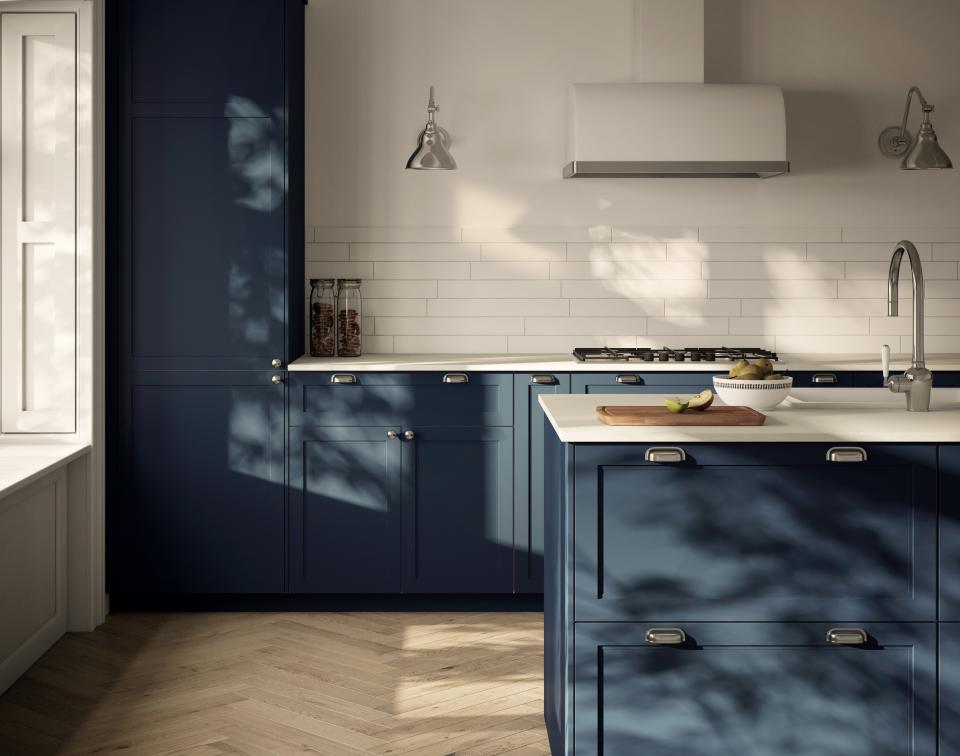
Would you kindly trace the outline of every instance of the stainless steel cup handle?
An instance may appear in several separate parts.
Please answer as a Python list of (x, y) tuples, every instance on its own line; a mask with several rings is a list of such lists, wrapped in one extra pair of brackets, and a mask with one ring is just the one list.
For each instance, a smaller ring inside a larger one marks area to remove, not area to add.
[(646, 462), (667, 463), (678, 463), (686, 461), (686, 453), (682, 448), (676, 447), (651, 447), (646, 450), (644, 458)]
[(357, 379), (355, 375), (351, 374), (334, 374), (331, 378), (331, 382), (337, 384), (353, 384), (357, 383)]
[(812, 382), (815, 384), (834, 384), (838, 383), (838, 376), (833, 373), (817, 373), (812, 378)]
[(465, 384), (469, 382), (469, 376), (465, 373), (448, 373), (443, 376), (442, 382), (446, 384)]
[(863, 462), (867, 461), (868, 457), (866, 450), (861, 447), (833, 447), (828, 450), (826, 457), (828, 462), (841, 463), (850, 463)]
[(863, 628), (849, 627), (839, 627), (829, 629), (826, 634), (826, 638), (827, 642), (833, 645), (864, 645), (868, 640), (868, 633)]
[(557, 379), (554, 375), (546, 374), (536, 374), (531, 377), (531, 383), (539, 385), (552, 385), (557, 383)]
[(641, 382), (639, 376), (634, 374), (621, 374), (616, 376), (616, 382), (619, 384), (638, 384)]
[(657, 627), (648, 629), (645, 633), (644, 637), (646, 642), (655, 645), (679, 645), (685, 643), (687, 639), (685, 632), (681, 628), (669, 627)]

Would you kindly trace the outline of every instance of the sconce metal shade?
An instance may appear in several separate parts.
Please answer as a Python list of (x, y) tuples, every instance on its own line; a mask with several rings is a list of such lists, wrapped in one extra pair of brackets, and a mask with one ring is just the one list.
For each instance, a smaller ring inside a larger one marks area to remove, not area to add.
[(953, 167), (952, 162), (944, 150), (940, 147), (937, 136), (929, 119), (929, 111), (924, 111), (924, 118), (919, 133), (901, 163), (900, 168), (906, 170), (949, 169)]
[(449, 134), (435, 122), (435, 114), (439, 109), (434, 97), (434, 87), (431, 85), (428, 106), (428, 120), (424, 130), (419, 134), (417, 147), (406, 163), (406, 169), (417, 170), (453, 170), (457, 168), (457, 163), (449, 151), (450, 139)]

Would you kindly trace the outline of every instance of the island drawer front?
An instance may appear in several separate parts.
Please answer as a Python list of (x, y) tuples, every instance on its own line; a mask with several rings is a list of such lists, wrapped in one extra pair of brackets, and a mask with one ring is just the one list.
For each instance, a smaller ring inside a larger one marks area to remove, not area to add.
[(371, 426), (398, 425), (398, 429), (421, 426), (511, 426), (513, 422), (513, 374), (490, 373), (436, 372), (394, 373), (384, 372), (291, 372), (290, 425), (343, 426)]
[(940, 580), (939, 584), (940, 598), (940, 620), (952, 622), (960, 622), (960, 445), (944, 445), (939, 448), (939, 466), (940, 480), (939, 484), (940, 506)]
[(571, 373), (571, 394), (642, 394), (675, 393), (696, 393), (713, 385), (712, 379), (713, 375), (726, 375), (726, 372), (646, 372), (636, 369), (635, 362), (632, 367), (626, 363), (622, 371), (598, 373)]
[(653, 645), (644, 640), (649, 625), (577, 623), (575, 627), (574, 753), (616, 756), (627, 754), (790, 754), (794, 756), (934, 756), (936, 752), (936, 627), (933, 623), (889, 624), (850, 623), (867, 629), (868, 644), (855, 647), (830, 645), (826, 640), (827, 631), (838, 623), (681, 623), (670, 621), (657, 624), (681, 626), (689, 639), (685, 645)]
[(580, 446), (576, 448), (574, 512), (575, 617), (577, 621), (647, 620), (670, 615), (693, 621), (817, 621), (854, 615), (874, 621), (936, 621), (936, 446), (861, 446), (866, 462), (827, 462), (831, 444), (684, 445), (686, 460), (678, 463), (645, 462), (646, 446)]

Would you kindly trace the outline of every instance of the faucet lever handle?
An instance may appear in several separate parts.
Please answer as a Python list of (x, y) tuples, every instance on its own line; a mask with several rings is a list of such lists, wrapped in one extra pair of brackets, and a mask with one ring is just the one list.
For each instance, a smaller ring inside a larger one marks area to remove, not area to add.
[(884, 383), (886, 383), (889, 378), (890, 372), (890, 345), (883, 345), (881, 349), (881, 359)]

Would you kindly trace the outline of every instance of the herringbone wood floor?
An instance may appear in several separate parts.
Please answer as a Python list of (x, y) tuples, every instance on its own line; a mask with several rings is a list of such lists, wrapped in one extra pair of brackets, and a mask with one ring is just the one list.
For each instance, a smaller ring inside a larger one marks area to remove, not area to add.
[(377, 613), (219, 614), (115, 614), (95, 633), (67, 635), (0, 699), (0, 755), (116, 753), (137, 754), (340, 754), (494, 755), (524, 756), (549, 753), (543, 722), (542, 617), (538, 614)]

